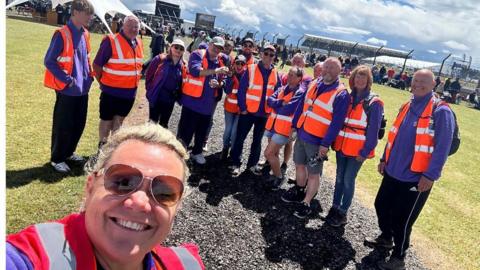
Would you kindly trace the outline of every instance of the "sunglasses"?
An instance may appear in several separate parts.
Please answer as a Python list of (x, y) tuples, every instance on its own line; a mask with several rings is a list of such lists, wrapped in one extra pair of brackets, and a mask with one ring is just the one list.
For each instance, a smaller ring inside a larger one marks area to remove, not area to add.
[(247, 43), (249, 44), (244, 44), (243, 47), (252, 48), (254, 47), (253, 44), (251, 44)]
[(246, 64), (244, 62), (239, 61), (235, 62), (236, 65), (240, 65), (244, 66)]
[(275, 53), (271, 52), (273, 53), (264, 52), (265, 57), (266, 56), (273, 57), (275, 56)]
[(152, 178), (144, 176), (140, 170), (131, 166), (123, 164), (114, 164), (106, 169), (102, 169), (96, 174), (99, 175), (104, 174), (104, 186), (106, 190), (118, 196), (125, 197), (141, 189), (144, 179), (150, 180), (150, 184), (149, 189), (151, 198), (157, 203), (168, 207), (173, 206), (180, 200), (184, 190), (184, 186), (182, 181), (175, 177), (167, 175), (159, 175)]
[(177, 50), (184, 51), (184, 48), (181, 46), (177, 45), (173, 45), (173, 48)]

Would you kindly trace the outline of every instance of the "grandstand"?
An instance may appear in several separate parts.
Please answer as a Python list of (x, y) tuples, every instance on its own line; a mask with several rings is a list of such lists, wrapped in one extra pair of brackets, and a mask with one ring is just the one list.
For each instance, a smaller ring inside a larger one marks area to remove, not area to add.
[(383, 47), (383, 48), (376, 46), (360, 43), (320, 36), (308, 34), (304, 34), (302, 46), (304, 47), (323, 50), (330, 52), (335, 52), (343, 54), (355, 55), (361, 57), (359, 58), (371, 57), (375, 56), (375, 52), (381, 48), (377, 55), (381, 55), (404, 58), (408, 56), (409, 52), (405, 51), (399, 50)]
[(183, 21), (180, 17), (181, 10), (179, 5), (178, 4), (174, 4), (168, 1), (161, 1), (157, 0), (156, 2), (155, 15), (160, 17), (164, 20), (164, 24), (169, 24), (180, 25), (184, 22)]

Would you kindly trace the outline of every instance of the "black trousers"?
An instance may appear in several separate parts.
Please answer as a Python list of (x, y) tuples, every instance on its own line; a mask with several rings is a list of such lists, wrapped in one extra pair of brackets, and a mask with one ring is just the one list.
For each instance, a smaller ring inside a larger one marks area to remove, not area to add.
[(383, 237), (389, 239), (393, 237), (394, 245), (392, 256), (403, 259), (410, 244), (410, 236), (412, 227), (419, 215), (428, 198), (430, 191), (420, 192), (416, 191), (417, 183), (402, 182), (390, 176), (385, 173), (380, 187), (375, 200), (375, 207), (378, 219), (378, 223)]
[(191, 141), (194, 134), (195, 134), (194, 146), (191, 153), (194, 155), (202, 153), (205, 140), (207, 132), (212, 116), (213, 115), (204, 115), (196, 112), (190, 109), (183, 105), (181, 114), (180, 121), (178, 125), (177, 136), (184, 144), (187, 149)]
[(159, 99), (154, 106), (149, 108), (149, 119), (154, 122), (156, 123), (160, 123), (161, 127), (168, 128), (169, 119), (170, 119), (172, 112), (174, 108), (175, 102), (170, 103), (161, 101)]
[(75, 151), (84, 129), (86, 122), (88, 106), (88, 95), (80, 96), (69, 96), (56, 92), (56, 100), (53, 113), (53, 121), (51, 143), (51, 161), (57, 163), (64, 162), (66, 158), (72, 155)]
[(247, 168), (248, 168), (257, 164), (260, 158), (261, 150), (261, 145), (266, 123), (268, 119), (267, 117), (256, 116), (249, 113), (245, 115), (240, 114), (237, 127), (237, 132), (233, 146), (230, 154), (232, 159), (233, 164), (239, 166), (241, 163), (241, 158), (245, 139), (253, 126), (254, 127), (253, 134), (252, 143), (250, 149), (250, 154), (247, 163)]

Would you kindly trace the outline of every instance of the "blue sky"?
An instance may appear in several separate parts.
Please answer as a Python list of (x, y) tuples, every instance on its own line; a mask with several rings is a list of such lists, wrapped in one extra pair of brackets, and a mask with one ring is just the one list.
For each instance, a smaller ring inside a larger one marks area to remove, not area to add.
[[(251, 30), (259, 30), (261, 35), (268, 32), (267, 39), (272, 39), (272, 33), (282, 33), (279, 35), (290, 35), (286, 43), (296, 43), (297, 39), (306, 33), (377, 45), (384, 45), (388, 47), (407, 51), (414, 49), (414, 58), (421, 60), (434, 61), (438, 62), (449, 53), (462, 58), (464, 54), (473, 57), (473, 66), (480, 67), (480, 7), (477, 1), (473, 0), (456, 1), (452, 0), (419, 0), (415, 1), (407, 0), (395, 1), (383, 0), (348, 0), (334, 1), (320, 0), (308, 1), (280, 0), (245, 0), (241, 1), (229, 0), (207, 0), (203, 1), (187, 0), (167, 0), (181, 5), (183, 19), (194, 20), (196, 12), (207, 13), (216, 15), (216, 26), (234, 26), (238, 29)], [(153, 11), (155, 4), (154, 0), (121, 0), (131, 9), (141, 9)]]

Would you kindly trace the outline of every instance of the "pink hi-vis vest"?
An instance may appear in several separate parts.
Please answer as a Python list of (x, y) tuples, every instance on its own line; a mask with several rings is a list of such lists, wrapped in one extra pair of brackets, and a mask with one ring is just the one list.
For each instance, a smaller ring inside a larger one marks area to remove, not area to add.
[[(36, 270), (96, 270), (96, 260), (92, 245), (86, 231), (85, 224), (85, 217), (82, 212), (81, 214), (72, 214), (61, 219), (53, 222), (38, 224), (30, 226), (18, 233), (7, 236), (7, 241), (27, 256)], [(154, 266), (149, 270), (204, 270), (205, 268), (199, 256), (197, 247), (192, 244), (186, 244), (179, 247), (163, 247), (159, 245), (154, 248), (151, 252), (154, 259)]]

